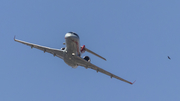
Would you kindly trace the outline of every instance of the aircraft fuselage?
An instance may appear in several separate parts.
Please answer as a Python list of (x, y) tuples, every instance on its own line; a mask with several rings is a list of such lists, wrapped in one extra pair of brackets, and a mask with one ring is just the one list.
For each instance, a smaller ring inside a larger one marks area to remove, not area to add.
[(74, 56), (73, 58), (74, 55), (81, 56), (80, 47), (79, 41), (79, 37), (76, 33), (70, 32), (68, 34), (67, 32), (65, 36), (66, 42), (66, 47), (64, 51), (64, 62), (70, 66), (74, 68), (77, 68), (78, 66), (76, 61), (75, 60), (74, 58), (73, 60)]

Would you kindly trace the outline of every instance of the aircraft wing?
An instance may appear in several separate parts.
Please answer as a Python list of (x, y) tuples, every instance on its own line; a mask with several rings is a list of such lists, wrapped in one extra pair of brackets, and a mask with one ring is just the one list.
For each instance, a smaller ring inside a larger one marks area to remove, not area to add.
[(111, 73), (97, 66), (96, 66), (93, 64), (89, 62), (88, 62), (82, 58), (78, 56), (75, 56), (76, 61), (80, 67), (81, 66), (82, 66), (86, 68), (86, 69), (89, 68), (90, 68), (97, 71), (98, 72), (104, 73), (105, 74), (111, 77), (112, 78), (113, 77), (120, 80), (130, 84), (134, 84), (133, 83), (126, 80)]
[(32, 48), (36, 48), (45, 52), (47, 52), (53, 54), (53, 55), (58, 57), (62, 59), (63, 59), (63, 51), (59, 49), (55, 49), (47, 47), (34, 44), (23, 41), (19, 40), (14, 38), (14, 41), (27, 45), (31, 47)]

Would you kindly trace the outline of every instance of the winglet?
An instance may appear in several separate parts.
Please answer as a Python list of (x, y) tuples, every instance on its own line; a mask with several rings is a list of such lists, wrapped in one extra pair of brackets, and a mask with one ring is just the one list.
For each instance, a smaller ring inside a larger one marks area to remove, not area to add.
[(14, 42), (16, 40), (16, 38), (15, 40), (16, 34), (14, 37)]
[(130, 84), (133, 85), (136, 81), (136, 80), (132, 83), (131, 81)]

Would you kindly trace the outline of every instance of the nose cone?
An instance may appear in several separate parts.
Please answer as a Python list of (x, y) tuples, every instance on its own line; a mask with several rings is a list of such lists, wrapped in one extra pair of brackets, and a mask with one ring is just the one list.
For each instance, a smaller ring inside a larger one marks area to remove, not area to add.
[(79, 39), (79, 37), (76, 33), (72, 32), (68, 32), (68, 34), (67, 32), (65, 36), (66, 40), (68, 38), (74, 38)]
[(66, 33), (65, 36), (65, 38), (68, 38), (72, 36), (71, 33)]

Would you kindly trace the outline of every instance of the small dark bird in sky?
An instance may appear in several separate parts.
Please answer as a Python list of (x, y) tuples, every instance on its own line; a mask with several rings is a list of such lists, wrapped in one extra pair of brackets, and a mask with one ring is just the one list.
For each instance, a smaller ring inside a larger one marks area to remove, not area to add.
[(170, 59), (171, 61), (171, 59), (168, 55), (168, 59)]

